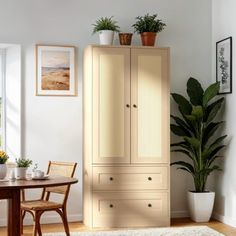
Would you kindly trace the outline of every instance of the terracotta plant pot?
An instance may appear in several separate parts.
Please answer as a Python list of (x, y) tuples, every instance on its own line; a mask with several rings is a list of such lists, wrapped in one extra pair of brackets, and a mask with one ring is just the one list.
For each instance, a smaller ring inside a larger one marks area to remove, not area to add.
[(121, 45), (131, 45), (132, 37), (133, 34), (131, 33), (119, 33), (120, 46)]
[(144, 46), (154, 46), (155, 44), (156, 37), (156, 33), (154, 32), (144, 32), (142, 33), (141, 34), (142, 45)]

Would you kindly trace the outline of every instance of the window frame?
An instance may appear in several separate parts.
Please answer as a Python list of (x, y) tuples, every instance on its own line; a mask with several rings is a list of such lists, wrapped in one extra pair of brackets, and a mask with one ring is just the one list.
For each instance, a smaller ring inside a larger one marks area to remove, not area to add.
[(0, 134), (2, 138), (1, 139), (1, 143), (0, 147), (2, 150), (6, 150), (6, 49), (2, 48), (0, 50), (1, 63), (0, 67), (0, 81), (1, 87), (0, 87), (2, 95), (1, 99), (2, 99), (0, 111), (1, 113), (1, 121)]

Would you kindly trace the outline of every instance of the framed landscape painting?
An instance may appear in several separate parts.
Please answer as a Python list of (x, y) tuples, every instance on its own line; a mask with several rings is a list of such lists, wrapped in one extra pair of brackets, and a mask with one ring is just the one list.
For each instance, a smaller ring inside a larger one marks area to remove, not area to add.
[(220, 89), (219, 94), (225, 94), (232, 93), (232, 36), (217, 42), (216, 45), (216, 81), (220, 81)]
[(60, 46), (40, 45), (36, 45), (36, 90), (36, 95), (43, 95), (48, 96), (46, 95), (57, 96), (76, 96), (75, 89), (75, 47), (71, 46)]

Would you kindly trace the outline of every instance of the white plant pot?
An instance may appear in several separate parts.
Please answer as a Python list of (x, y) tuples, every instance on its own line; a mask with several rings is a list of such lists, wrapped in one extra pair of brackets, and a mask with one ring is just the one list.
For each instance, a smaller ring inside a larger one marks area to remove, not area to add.
[(100, 44), (103, 45), (112, 45), (113, 43), (114, 35), (114, 31), (108, 30), (102, 30), (98, 32), (100, 33), (99, 34)]
[(7, 168), (6, 164), (0, 164), (0, 179), (4, 179), (6, 177), (7, 173)]
[(191, 219), (196, 222), (207, 222), (209, 221), (212, 214), (213, 207), (214, 205), (215, 193), (213, 192), (201, 192), (203, 193), (190, 192), (189, 190), (188, 195), (188, 203), (190, 214)]
[(15, 170), (15, 178), (18, 179), (26, 179), (26, 173), (28, 168), (26, 167), (16, 167)]

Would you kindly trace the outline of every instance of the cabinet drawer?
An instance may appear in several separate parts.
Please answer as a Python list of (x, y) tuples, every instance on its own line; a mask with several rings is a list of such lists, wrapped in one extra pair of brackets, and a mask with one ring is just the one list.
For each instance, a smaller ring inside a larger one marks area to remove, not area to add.
[(147, 226), (169, 226), (169, 197), (168, 193), (152, 192), (138, 192), (140, 193), (130, 192), (123, 193), (115, 192), (93, 192), (93, 227), (124, 227)]
[(168, 171), (168, 167), (93, 167), (93, 190), (164, 190), (168, 188), (168, 179), (167, 175)]

